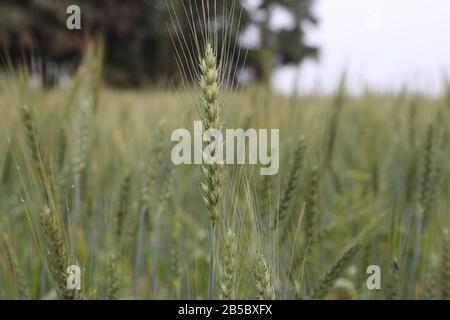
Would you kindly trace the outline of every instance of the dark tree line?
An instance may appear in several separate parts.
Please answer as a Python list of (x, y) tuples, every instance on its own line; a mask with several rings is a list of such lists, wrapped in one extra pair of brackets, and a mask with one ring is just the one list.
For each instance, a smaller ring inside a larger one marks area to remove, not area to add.
[[(174, 49), (171, 37), (175, 35), (171, 15), (177, 17), (184, 34), (190, 36), (189, 25), (193, 21), (184, 9), (191, 4), (196, 8), (201, 8), (204, 1), (208, 1), (211, 5), (215, 0), (83, 0), (0, 0), (0, 45), (15, 64), (24, 61), (39, 61), (43, 74), (48, 64), (75, 66), (79, 62), (89, 40), (101, 37), (105, 44), (105, 77), (109, 83), (117, 85), (139, 85), (146, 82), (163, 82), (179, 80), (178, 67), (174, 58)], [(232, 30), (240, 32), (250, 26), (259, 31), (259, 45), (249, 48), (238, 48), (246, 51), (247, 57), (246, 67), (250, 69), (256, 80), (267, 82), (270, 78), (273, 65), (301, 63), (304, 59), (317, 56), (318, 49), (305, 43), (305, 21), (316, 25), (316, 20), (311, 11), (312, 0), (261, 0), (256, 13), (241, 6), (241, 2), (237, 2), (235, 11), (231, 10), (234, 0), (217, 0), (217, 10), (211, 10), (211, 18), (218, 21), (231, 12), (235, 24), (240, 20), (239, 29), (236, 24)], [(291, 28), (276, 31), (271, 29), (269, 23), (273, 6), (280, 6), (290, 11), (295, 22)], [(80, 5), (82, 16), (82, 31), (66, 29), (66, 8), (71, 4)], [(173, 8), (169, 11), (165, 1), (170, 1)]]

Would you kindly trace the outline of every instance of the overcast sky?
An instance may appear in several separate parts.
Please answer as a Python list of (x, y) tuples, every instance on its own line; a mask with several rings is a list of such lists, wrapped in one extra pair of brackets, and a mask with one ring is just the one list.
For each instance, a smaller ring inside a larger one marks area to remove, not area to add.
[[(308, 34), (308, 41), (318, 45), (321, 49), (320, 62), (307, 62), (300, 69), (300, 86), (302, 91), (317, 89), (329, 92), (334, 89), (343, 70), (347, 70), (349, 78), (349, 88), (357, 94), (367, 85), (380, 90), (398, 90), (405, 84), (410, 88), (436, 94), (441, 90), (444, 73), (450, 74), (450, 0), (317, 0), (313, 10), (321, 23), (318, 27), (311, 28)], [(299, 68), (287, 67), (277, 71), (272, 79), (277, 90), (288, 91), (293, 88), (294, 76)], [(275, 27), (283, 27), (283, 24), (289, 24), (289, 15), (277, 9), (272, 22)]]

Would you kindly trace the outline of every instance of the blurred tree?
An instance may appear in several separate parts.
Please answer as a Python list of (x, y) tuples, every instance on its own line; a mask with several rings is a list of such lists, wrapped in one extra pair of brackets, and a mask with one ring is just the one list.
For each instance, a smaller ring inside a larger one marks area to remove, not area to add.
[[(51, 73), (57, 63), (70, 60), (79, 61), (83, 50), (83, 42), (81, 37), (64, 29), (66, 16), (65, 14), (67, 6), (64, 1), (24, 0), (0, 0), (0, 46), (7, 54), (12, 63), (19, 63), (25, 60), (34, 67), (36, 72), (40, 72), (44, 78), (50, 82), (53, 80)], [(37, 59), (31, 59), (32, 56)]]
[[(260, 32), (260, 46), (253, 55), (253, 59), (251, 64), (257, 66), (257, 78), (267, 85), (269, 85), (273, 68), (275, 63), (282, 65), (289, 64), (300, 64), (305, 58), (316, 58), (318, 54), (318, 48), (307, 44), (305, 38), (305, 22), (316, 25), (317, 21), (311, 11), (313, 0), (261, 0), (257, 10), (261, 18), (254, 20)], [(292, 26), (279, 30), (273, 30), (270, 26), (273, 11), (276, 6), (283, 8), (291, 14), (293, 21)]]
[[(112, 0), (0, 0), (0, 45), (16, 64), (24, 59), (28, 62), (38, 60), (44, 79), (48, 79), (49, 66), (65, 64), (77, 65), (90, 38), (103, 37), (105, 45), (105, 76), (109, 83), (116, 85), (139, 85), (144, 82), (179, 81), (178, 67), (174, 58), (172, 37), (177, 37), (171, 18), (178, 17), (180, 27), (190, 44), (192, 35), (190, 31), (189, 23), (194, 23), (201, 29), (201, 19), (195, 13), (195, 7), (201, 12), (202, 2), (207, 0), (136, 0), (130, 1)], [(317, 55), (317, 48), (306, 45), (303, 26), (305, 21), (317, 23), (310, 11), (312, 0), (261, 0), (258, 9), (264, 19), (253, 19), (253, 13), (245, 9), (241, 12), (241, 2), (237, 1), (237, 8), (231, 12), (234, 0), (219, 0), (217, 4), (217, 9), (210, 12), (219, 29), (225, 25), (221, 22), (232, 12), (234, 24), (240, 21), (240, 28), (236, 25), (226, 30), (234, 32), (233, 38), (242, 30), (251, 25), (256, 25), (261, 35), (261, 46), (248, 49), (247, 67), (253, 70), (257, 79), (268, 83), (274, 64), (300, 63), (303, 59)], [(272, 30), (269, 25), (271, 13), (274, 6), (281, 6), (290, 11), (295, 21), (291, 29)], [(67, 16), (66, 9), (71, 3), (81, 6), (82, 18), (82, 31), (68, 30), (65, 24)], [(194, 13), (192, 17), (186, 8), (193, 3)], [(171, 4), (171, 12), (166, 6), (167, 1)]]

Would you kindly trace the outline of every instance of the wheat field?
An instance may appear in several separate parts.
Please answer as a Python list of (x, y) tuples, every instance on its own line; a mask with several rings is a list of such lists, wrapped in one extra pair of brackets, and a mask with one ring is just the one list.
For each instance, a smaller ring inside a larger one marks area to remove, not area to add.
[[(409, 91), (385, 94), (368, 91), (358, 97), (345, 93), (345, 79), (332, 96), (310, 95), (279, 96), (260, 87), (248, 87), (220, 93), (226, 108), (221, 120), (227, 128), (280, 128), (280, 170), (276, 176), (260, 176), (258, 165), (226, 165), (222, 167), (201, 169), (198, 165), (174, 165), (170, 158), (172, 143), (169, 134), (176, 128), (192, 128), (192, 122), (198, 118), (196, 94), (185, 88), (141, 90), (116, 90), (101, 85), (101, 55), (88, 52), (70, 87), (49, 89), (29, 87), (26, 72), (6, 72), (0, 78), (0, 299), (383, 299), (450, 299), (450, 293), (450, 94), (432, 98)], [(67, 288), (67, 267), (71, 265), (79, 266), (81, 271), (80, 291)], [(381, 287), (372, 290), (367, 287), (368, 266), (378, 266), (381, 273)], [(209, 120), (213, 127), (218, 120), (213, 115)]]

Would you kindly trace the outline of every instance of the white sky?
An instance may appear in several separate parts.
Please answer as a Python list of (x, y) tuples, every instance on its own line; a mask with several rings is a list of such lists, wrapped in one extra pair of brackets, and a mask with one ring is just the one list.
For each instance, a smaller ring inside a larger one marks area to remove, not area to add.
[[(450, 74), (450, 0), (316, 0), (314, 10), (321, 24), (316, 28), (311, 28), (308, 34), (308, 41), (321, 47), (321, 56), (319, 62), (308, 61), (301, 66), (299, 81), (301, 91), (308, 91), (317, 89), (329, 92), (335, 88), (343, 70), (347, 70), (350, 90), (355, 93), (360, 93), (365, 86), (381, 90), (398, 90), (404, 85), (411, 89), (418, 90), (431, 94), (440, 93), (444, 73)], [(286, 67), (275, 71), (273, 82), (276, 89), (285, 92), (293, 89), (295, 74), (299, 69), (295, 67)], [(289, 19), (284, 12), (278, 10), (273, 19), (273, 24), (280, 28)]]

